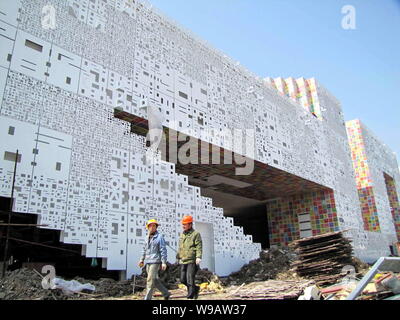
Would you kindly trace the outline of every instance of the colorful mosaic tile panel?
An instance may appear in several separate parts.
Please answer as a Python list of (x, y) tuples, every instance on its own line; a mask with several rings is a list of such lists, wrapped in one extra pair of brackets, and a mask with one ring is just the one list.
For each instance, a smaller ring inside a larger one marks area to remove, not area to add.
[(320, 105), (319, 100), (317, 89), (317, 85), (315, 80), (313, 77), (312, 79), (308, 79), (306, 80), (308, 85), (308, 92), (310, 93), (311, 99), (310, 112), (312, 112), (315, 116), (320, 117), (321, 117)]
[(353, 167), (355, 171), (357, 187), (358, 189), (372, 186), (372, 181), (370, 171), (367, 162), (367, 158), (366, 154), (364, 141), (362, 135), (361, 123), (357, 120), (346, 122), (346, 127), (348, 135), (349, 142), (353, 164)]
[(299, 226), (298, 217), (296, 213), (293, 209), (292, 203), (288, 200), (284, 201), (278, 200), (267, 204), (268, 224), (270, 240), (270, 245), (286, 245), (291, 242), (295, 240), (299, 239)]
[(317, 193), (312, 193), (311, 221), (313, 231), (313, 235), (317, 235), (329, 232), (338, 231), (339, 227), (337, 216), (337, 212), (335, 202), (333, 191), (327, 191), (323, 192)]
[(304, 108), (312, 113), (317, 117), (321, 118), (321, 114), (318, 95), (317, 86), (316, 82), (314, 78), (308, 79), (300, 78), (296, 79), (296, 80), (290, 77), (285, 79), (279, 77), (274, 79), (268, 78), (264, 79), (282, 94), (290, 98), (294, 101), (298, 103)]
[(354, 120), (346, 123), (346, 126), (353, 164), (361, 208), (362, 217), (364, 224), (364, 230), (376, 232), (380, 232), (379, 220), (372, 185), (372, 181), (369, 166), (368, 166), (364, 140), (362, 134), (362, 128), (359, 120)]
[(313, 236), (325, 233), (339, 230), (339, 227), (333, 191), (320, 191), (306, 194), (292, 196), (287, 198), (272, 202), (267, 204), (267, 210), (269, 226), (270, 244), (287, 244), (292, 241), (300, 238), (298, 215), (309, 212)]
[(364, 230), (376, 232), (380, 232), (380, 228), (378, 214), (376, 205), (375, 201), (374, 192), (372, 187), (368, 187), (366, 188), (362, 188), (358, 190), (359, 197), (361, 208), (362, 216), (364, 224)]

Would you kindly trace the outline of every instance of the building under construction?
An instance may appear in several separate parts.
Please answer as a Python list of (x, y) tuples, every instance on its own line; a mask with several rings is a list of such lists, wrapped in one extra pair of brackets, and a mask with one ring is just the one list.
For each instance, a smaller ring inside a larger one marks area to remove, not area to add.
[[(346, 123), (339, 101), (314, 79), (261, 79), (224, 54), (216, 50), (141, 1), (133, 0), (6, 0), (0, 2), (0, 193), (2, 252), (7, 237), (9, 245), (5, 259), (11, 263), (46, 262), (69, 266), (70, 270), (82, 264), (98, 261), (100, 270), (121, 271), (121, 276), (129, 278), (140, 271), (137, 264), (146, 235), (145, 222), (155, 216), (167, 241), (169, 262), (174, 262), (181, 217), (187, 214), (193, 215), (196, 229), (202, 233), (204, 252), (202, 265), (222, 276), (230, 273), (258, 256), (261, 249), (274, 245), (285, 245), (299, 238), (342, 230), (352, 239), (354, 254), (366, 262), (389, 254), (400, 237), (399, 170), (395, 154), (382, 143), (358, 119)], [(148, 110), (155, 111), (163, 137), (158, 149), (151, 148), (148, 137), (154, 122)], [(10, 208), (12, 225), (7, 226)]]

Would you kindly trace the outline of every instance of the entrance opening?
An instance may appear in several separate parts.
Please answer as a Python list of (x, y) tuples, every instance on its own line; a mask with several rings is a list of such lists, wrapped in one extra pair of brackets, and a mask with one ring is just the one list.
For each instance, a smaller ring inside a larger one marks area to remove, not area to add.
[[(213, 205), (217, 207), (222, 207), (224, 210), (224, 216), (233, 218), (234, 225), (242, 227), (245, 234), (252, 236), (254, 242), (260, 243), (263, 249), (269, 248), (269, 242), (268, 221), (265, 203), (255, 200), (225, 193), (206, 188), (201, 188), (201, 192), (202, 196), (213, 198)], [(189, 178), (189, 183), (192, 181)]]
[[(10, 210), (11, 198), (5, 197), (1, 197), (0, 195), (0, 211), (6, 211), (8, 212)], [(1, 223), (3, 223), (7, 222), (5, 221), (3, 222)], [(4, 221), (2, 220), (0, 220), (0, 221)]]
[(261, 243), (262, 249), (268, 249), (270, 246), (268, 226), (268, 221), (265, 204), (252, 207), (246, 208), (239, 214), (233, 215), (232, 216), (234, 219), (234, 224), (238, 226), (242, 226), (245, 234), (252, 235), (253, 241), (257, 243)]
[(213, 225), (209, 223), (195, 222), (195, 228), (201, 235), (202, 239), (203, 253), (201, 265), (202, 268), (206, 268), (211, 271), (215, 273), (215, 264), (214, 241), (214, 236)]
[[(188, 176), (190, 185), (200, 187), (203, 196), (212, 198), (214, 206), (224, 208), (224, 216), (233, 217), (235, 225), (243, 227), (244, 234), (253, 235), (253, 241), (261, 244), (263, 248), (267, 248), (271, 245), (286, 245), (292, 241), (311, 234), (320, 234), (339, 230), (332, 189), (253, 159), (243, 157), (235, 152), (184, 134), (182, 138), (191, 138), (184, 141), (176, 142), (174, 137), (183, 133), (164, 126), (163, 130), (165, 137), (159, 145), (162, 160), (174, 163), (176, 172)], [(148, 120), (121, 110), (114, 109), (114, 116), (131, 124), (131, 132), (141, 135), (146, 136), (148, 132)], [(179, 161), (177, 156), (183, 145), (183, 150), (190, 150), (191, 161)], [(248, 164), (253, 170), (248, 174), (237, 174), (237, 168), (243, 168), (243, 163)], [(238, 159), (246, 160), (239, 164), (231, 159)], [(309, 214), (302, 217), (300, 222), (299, 214)], [(274, 164), (280, 163), (275, 159)]]

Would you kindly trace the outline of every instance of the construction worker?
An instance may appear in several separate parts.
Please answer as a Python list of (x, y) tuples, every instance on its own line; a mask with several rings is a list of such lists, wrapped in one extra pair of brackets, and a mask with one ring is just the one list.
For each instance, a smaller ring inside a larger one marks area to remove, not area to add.
[(188, 291), (187, 298), (190, 299), (197, 299), (199, 293), (200, 287), (195, 285), (195, 276), (199, 268), (202, 256), (202, 241), (200, 233), (193, 229), (193, 220), (192, 216), (184, 216), (182, 220), (183, 233), (180, 234), (178, 251), (176, 257), (180, 266), (180, 282), (186, 286)]
[(165, 238), (157, 230), (159, 224), (156, 219), (151, 219), (145, 224), (148, 231), (148, 237), (143, 249), (141, 258), (138, 264), (141, 269), (146, 265), (147, 277), (147, 282), (145, 300), (151, 300), (155, 288), (157, 288), (162, 294), (165, 300), (169, 300), (170, 294), (167, 288), (163, 285), (158, 274), (161, 266), (161, 270), (166, 270), (167, 264), (167, 252)]

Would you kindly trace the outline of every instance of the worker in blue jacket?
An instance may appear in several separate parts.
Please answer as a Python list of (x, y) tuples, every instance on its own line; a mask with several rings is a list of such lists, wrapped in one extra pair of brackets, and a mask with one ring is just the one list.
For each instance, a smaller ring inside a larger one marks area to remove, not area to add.
[(165, 300), (168, 300), (171, 294), (161, 281), (158, 274), (160, 268), (164, 271), (167, 266), (167, 252), (165, 238), (157, 230), (159, 223), (155, 219), (151, 219), (147, 222), (146, 227), (148, 230), (148, 236), (145, 244), (143, 248), (142, 255), (138, 265), (141, 269), (146, 265), (147, 277), (147, 282), (145, 300), (151, 300), (155, 288), (157, 288), (162, 294)]

